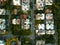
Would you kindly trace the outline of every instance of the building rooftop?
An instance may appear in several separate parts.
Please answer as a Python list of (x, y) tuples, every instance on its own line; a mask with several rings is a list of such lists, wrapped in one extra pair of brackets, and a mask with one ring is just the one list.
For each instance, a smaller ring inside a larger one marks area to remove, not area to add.
[(44, 8), (44, 0), (36, 0), (36, 6), (38, 10), (43, 10)]
[(48, 20), (53, 19), (53, 14), (48, 13), (50, 14), (46, 14), (46, 19)]
[(45, 41), (41, 40), (37, 40), (36, 43), (36, 45), (45, 45)]
[(22, 0), (22, 10), (25, 11), (29, 10), (30, 6), (30, 4), (29, 6), (30, 0)]
[(53, 0), (45, 0), (45, 5), (52, 5), (53, 4)]
[(0, 9), (0, 15), (5, 15), (6, 12), (5, 9)]
[(17, 25), (15, 24), (20, 24), (20, 19), (12, 19), (12, 24)]
[(38, 29), (40, 30), (42, 30), (40, 29), (45, 30), (45, 25), (43, 24), (38, 24)]
[(3, 30), (6, 28), (5, 21), (5, 19), (0, 19), (0, 29)]
[(21, 18), (25, 19), (29, 16), (27, 14), (23, 14), (22, 16), (21, 14)]
[(13, 5), (18, 6), (22, 5), (20, 3), (20, 1), (22, 0), (13, 0)]
[(54, 24), (54, 20), (46, 20), (46, 24)]
[(52, 10), (51, 9), (47, 9), (46, 8), (45, 13), (52, 13)]
[(45, 14), (43, 12), (42, 14), (38, 13), (37, 15), (36, 13), (36, 20), (44, 20), (45, 18)]
[(45, 34), (45, 30), (36, 30), (36, 34), (39, 36), (40, 35), (44, 35)]
[(46, 24), (46, 29), (49, 30), (49, 29), (53, 30), (54, 28), (54, 24)]
[(55, 34), (55, 30), (46, 30), (46, 34)]

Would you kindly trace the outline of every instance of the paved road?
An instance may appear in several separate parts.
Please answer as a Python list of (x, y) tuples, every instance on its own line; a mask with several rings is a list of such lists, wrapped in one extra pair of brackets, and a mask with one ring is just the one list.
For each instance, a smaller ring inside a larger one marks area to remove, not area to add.
[(55, 45), (58, 45), (58, 34), (56, 26), (55, 28), (55, 37), (54, 35), (55, 41)]
[(34, 4), (34, 0), (31, 0), (33, 8), (31, 10), (31, 19), (32, 23), (31, 26), (32, 36), (33, 40), (32, 45), (35, 45), (35, 39), (34, 41), (35, 37), (35, 35), (34, 32), (35, 34), (34, 30), (35, 32), (35, 27), (34, 26), (35, 22), (34, 19), (35, 21), (34, 16), (34, 8), (35, 10)]

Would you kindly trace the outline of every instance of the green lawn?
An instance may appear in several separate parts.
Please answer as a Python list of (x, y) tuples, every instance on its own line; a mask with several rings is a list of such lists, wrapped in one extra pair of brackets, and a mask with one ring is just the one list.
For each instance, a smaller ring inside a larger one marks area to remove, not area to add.
[(29, 29), (27, 30), (20, 30), (20, 35), (23, 36), (27, 36), (32, 34), (31, 30)]
[(55, 42), (54, 35), (46, 35), (46, 43), (50, 43), (54, 44)]
[(25, 45), (32, 45), (32, 39), (25, 37), (26, 38), (22, 38), (22, 43), (20, 44)]
[(55, 3), (53, 5), (54, 14), (55, 18), (55, 24), (57, 28), (58, 36), (58, 45), (60, 45), (60, 3), (59, 5), (60, 0), (55, 0)]
[(11, 24), (10, 27), (10, 31), (11, 29), (12, 34), (17, 35), (19, 35), (21, 28), (21, 26), (19, 25), (15, 25)]
[(35, 25), (44, 23), (44, 20), (35, 20)]

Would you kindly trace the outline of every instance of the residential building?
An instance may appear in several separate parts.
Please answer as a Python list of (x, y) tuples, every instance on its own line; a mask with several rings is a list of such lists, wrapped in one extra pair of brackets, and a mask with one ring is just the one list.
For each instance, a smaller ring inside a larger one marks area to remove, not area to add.
[(16, 19), (12, 19), (12, 24), (16, 24)]
[(45, 25), (43, 24), (38, 24), (37, 26), (39, 27), (36, 27), (36, 33), (39, 37), (39, 35), (44, 35), (45, 33)]
[(28, 25), (29, 23), (30, 25), (30, 20), (28, 19), (26, 19), (24, 23)]
[(6, 11), (5, 9), (0, 9), (0, 15), (5, 15)]
[(0, 29), (3, 30), (7, 27), (6, 26), (5, 24), (6, 20), (4, 19), (0, 19)]
[(53, 4), (53, 0), (45, 0), (45, 5), (52, 5)]
[(46, 8), (45, 13), (52, 13), (52, 10), (51, 9), (47, 9)]
[(17, 9), (13, 9), (13, 14), (15, 14), (16, 15), (18, 11)]
[(46, 24), (54, 24), (54, 20), (46, 20)]
[(25, 11), (29, 10), (30, 8), (30, 0), (22, 0), (22, 10)]
[(50, 14), (46, 14), (46, 20), (52, 20), (53, 18), (53, 14), (49, 13)]
[(25, 19), (29, 16), (26, 14), (22, 14), (20, 17), (24, 19)]
[(46, 30), (46, 34), (55, 34), (55, 30)]
[(28, 29), (30, 28), (30, 25), (24, 25), (24, 27), (23, 28), (27, 30)]
[(16, 22), (16, 24), (20, 24), (20, 19), (17, 19)]
[(20, 1), (22, 0), (13, 0), (13, 5), (18, 6), (22, 5), (20, 3)]
[(42, 14), (38, 13), (37, 15), (36, 13), (36, 20), (44, 20), (45, 18), (45, 14), (43, 12)]
[(54, 24), (46, 24), (46, 29), (49, 30), (49, 29), (53, 30), (54, 28)]
[(52, 30), (54, 29), (54, 20), (46, 20), (46, 29), (49, 30), (49, 29)]
[(37, 40), (36, 43), (36, 45), (45, 45), (45, 41), (43, 40)]
[(22, 28), (25, 29), (29, 29), (30, 27), (30, 19), (25, 19), (27, 20), (23, 20), (23, 23)]
[(15, 24), (20, 24), (20, 19), (12, 19), (12, 24), (17, 25)]
[(36, 35), (40, 36), (41, 35), (45, 35), (45, 30), (36, 30)]
[(1, 5), (4, 5), (5, 4), (7, 0), (0, 0)]
[(6, 20), (4, 19), (0, 19), (0, 34), (2, 34), (7, 31), (4, 29), (6, 29), (6, 25), (5, 24)]
[(44, 8), (44, 0), (36, 0), (36, 8), (39, 10), (43, 10)]
[(45, 25), (43, 24), (38, 24), (38, 29), (41, 30), (45, 30)]

